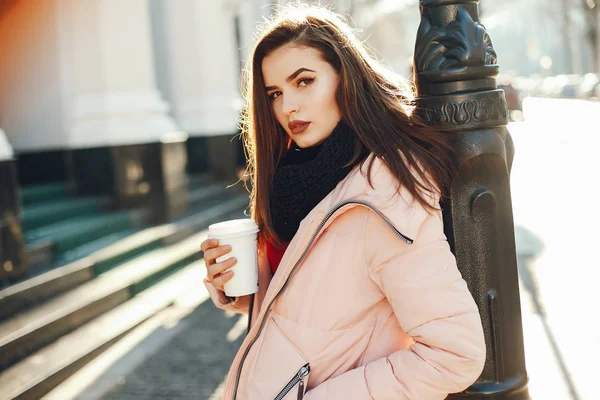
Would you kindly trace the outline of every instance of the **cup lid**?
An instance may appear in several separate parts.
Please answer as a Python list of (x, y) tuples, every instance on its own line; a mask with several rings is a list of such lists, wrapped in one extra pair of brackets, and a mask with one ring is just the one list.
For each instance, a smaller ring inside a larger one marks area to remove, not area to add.
[(242, 236), (259, 232), (258, 226), (254, 220), (246, 218), (247, 219), (239, 219), (224, 221), (210, 225), (208, 234), (210, 238), (224, 238)]

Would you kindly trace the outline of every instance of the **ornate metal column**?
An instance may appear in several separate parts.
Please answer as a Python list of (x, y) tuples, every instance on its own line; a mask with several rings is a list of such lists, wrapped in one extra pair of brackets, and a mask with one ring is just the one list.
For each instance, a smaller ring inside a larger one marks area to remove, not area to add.
[(416, 42), (414, 66), (420, 106), (426, 122), (447, 134), (456, 135), (459, 144), (460, 166), (455, 180), (449, 190), (451, 200), (444, 205), (446, 233), (456, 255), (459, 267), (480, 309), (486, 337), (487, 357), (484, 370), (477, 382), (463, 393), (451, 395), (448, 399), (529, 399), (525, 363), (509, 175), (514, 153), (513, 142), (506, 128), (508, 117), (504, 92), (496, 87), (497, 66), (495, 53), (490, 38), (478, 17), (478, 0), (420, 0), (421, 20)]

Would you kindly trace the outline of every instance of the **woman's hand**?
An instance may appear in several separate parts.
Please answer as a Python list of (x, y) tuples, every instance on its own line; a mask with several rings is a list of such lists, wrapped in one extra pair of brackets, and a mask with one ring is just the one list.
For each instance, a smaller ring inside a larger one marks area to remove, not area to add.
[(216, 259), (230, 252), (232, 248), (228, 245), (219, 246), (217, 239), (207, 239), (201, 243), (201, 249), (204, 254), (204, 259), (207, 270), (207, 276), (212, 285), (219, 290), (224, 291), (223, 285), (233, 277), (233, 271), (227, 271), (237, 263), (236, 257), (231, 257), (221, 262), (216, 262)]

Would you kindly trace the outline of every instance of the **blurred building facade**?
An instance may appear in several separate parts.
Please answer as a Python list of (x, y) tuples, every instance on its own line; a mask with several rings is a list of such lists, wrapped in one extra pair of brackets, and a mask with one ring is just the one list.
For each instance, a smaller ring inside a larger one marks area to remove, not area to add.
[[(65, 181), (74, 196), (110, 196), (118, 209), (150, 208), (153, 222), (171, 221), (186, 212), (188, 199), (186, 183), (191, 175), (207, 173), (228, 184), (236, 183), (236, 168), (244, 164), (241, 142), (235, 138), (238, 133), (238, 114), (242, 106), (239, 85), (241, 28), (248, 29), (261, 14), (260, 3), (247, 0), (127, 0), (0, 0), (0, 48), (4, 49), (0, 77), (0, 180), (2, 187), (2, 245), (0, 249), (0, 265), (6, 261), (19, 263), (17, 253), (22, 250), (23, 235), (21, 230), (20, 187)], [(14, 268), (7, 264), (4, 269), (9, 272)]]
[[(184, 132), (192, 139), (192, 153), (208, 157), (212, 139), (235, 134), (237, 130), (237, 113), (241, 106), (238, 84), (238, 63), (236, 51), (235, 18), (240, 1), (193, 1), (136, 0), (124, 2), (113, 0), (72, 1), (52, 0), (42, 2), (34, 0), (4, 1), (0, 21), (0, 42), (5, 54), (0, 81), (0, 120), (9, 142), (18, 156), (20, 182), (25, 184), (48, 180), (70, 179), (76, 172), (67, 170), (79, 166), (78, 150), (95, 149), (94, 154), (105, 153), (115, 147), (147, 144), (178, 140), (186, 142)], [(40, 160), (45, 160), (45, 171), (34, 172)], [(85, 157), (85, 164), (91, 164), (91, 157)], [(65, 160), (65, 152), (69, 153), (70, 163)], [(207, 167), (201, 163), (193, 167)], [(59, 164), (50, 166), (50, 160)], [(194, 146), (205, 148), (197, 151)]]

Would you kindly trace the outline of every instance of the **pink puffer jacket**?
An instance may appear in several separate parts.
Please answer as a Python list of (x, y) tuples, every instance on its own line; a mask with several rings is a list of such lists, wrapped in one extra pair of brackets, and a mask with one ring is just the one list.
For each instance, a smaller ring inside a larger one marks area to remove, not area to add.
[[(459, 271), (444, 234), (441, 212), (429, 213), (403, 189), (396, 194), (397, 181), (382, 161), (376, 157), (372, 171), (373, 189), (365, 178), (370, 158), (361, 167), (357, 167), (306, 216), (286, 251), (276, 273), (272, 277), (266, 254), (259, 254), (260, 290), (256, 296), (251, 329), (237, 353), (226, 380), (224, 399), (254, 400), (285, 399), (323, 400), (328, 399), (414, 399), (423, 400), (444, 399), (447, 394), (461, 391), (474, 382), (482, 372), (485, 356), (484, 336), (478, 309)], [(212, 298), (218, 308), (248, 313), (247, 296), (228, 304), (224, 294), (205, 281)], [(438, 198), (431, 198), (432, 204), (438, 205)]]

